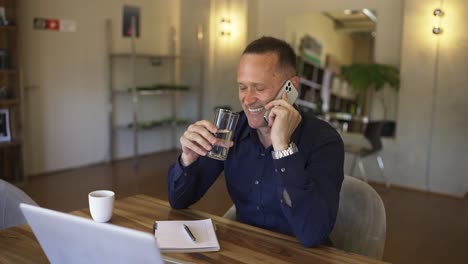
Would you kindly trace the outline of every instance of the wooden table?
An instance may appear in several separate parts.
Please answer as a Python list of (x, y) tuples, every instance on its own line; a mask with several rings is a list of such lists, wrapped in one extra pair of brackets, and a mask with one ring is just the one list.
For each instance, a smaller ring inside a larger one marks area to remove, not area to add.
[[(330, 247), (305, 248), (293, 237), (272, 232), (206, 213), (190, 209), (180, 210), (171, 209), (167, 202), (144, 195), (137, 195), (116, 201), (112, 220), (113, 224), (151, 233), (153, 222), (157, 220), (184, 220), (212, 218), (216, 226), (221, 248), (220, 252), (200, 253), (178, 253), (164, 254), (171, 257), (196, 263), (357, 263), (383, 263), (383, 262), (358, 255), (344, 252)], [(49, 263), (29, 226), (25, 225), (0, 231), (0, 263)], [(72, 214), (90, 218), (89, 209), (83, 209), (72, 213)]]

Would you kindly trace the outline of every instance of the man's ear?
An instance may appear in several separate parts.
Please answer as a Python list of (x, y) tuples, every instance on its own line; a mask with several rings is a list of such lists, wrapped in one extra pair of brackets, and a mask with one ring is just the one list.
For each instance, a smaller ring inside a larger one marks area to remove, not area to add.
[(300, 79), (300, 77), (296, 75), (289, 80), (291, 80), (293, 84), (297, 91), (299, 89)]

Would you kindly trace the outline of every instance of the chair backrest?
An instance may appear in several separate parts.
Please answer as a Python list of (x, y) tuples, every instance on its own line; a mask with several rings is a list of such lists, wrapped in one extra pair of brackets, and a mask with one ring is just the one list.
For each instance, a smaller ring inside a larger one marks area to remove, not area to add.
[(235, 205), (232, 205), (226, 212), (223, 216), (225, 218), (232, 220), (237, 220), (236, 217), (236, 209)]
[(340, 201), (336, 223), (330, 237), (335, 247), (346, 251), (368, 256), (378, 259), (382, 259), (385, 244), (386, 234), (386, 218), (384, 205), (379, 195), (371, 186), (364, 182), (355, 178), (345, 175), (340, 194)]
[(0, 230), (10, 227), (28, 223), (27, 222), (20, 209), (19, 206), (20, 203), (25, 203), (33, 205), (37, 205), (28, 195), (21, 190), (15, 186), (5, 181), (0, 179)]
[[(367, 256), (377, 259), (382, 259), (385, 244), (386, 234), (386, 218), (384, 205), (379, 195), (371, 186), (364, 182), (355, 178), (345, 175), (340, 194), (340, 202), (336, 222), (330, 237), (334, 247), (345, 251)], [(223, 217), (236, 221), (236, 208), (233, 204), (226, 212)]]
[(374, 152), (382, 149), (382, 143), (381, 138), (382, 128), (384, 123), (381, 121), (370, 121), (367, 125), (365, 130), (364, 133), (365, 138), (369, 141), (372, 147), (372, 151)]

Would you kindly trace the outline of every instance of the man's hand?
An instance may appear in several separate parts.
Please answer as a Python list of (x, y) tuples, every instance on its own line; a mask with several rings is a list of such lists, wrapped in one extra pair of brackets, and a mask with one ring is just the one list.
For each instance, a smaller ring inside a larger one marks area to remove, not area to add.
[(217, 132), (216, 126), (212, 123), (206, 120), (202, 120), (190, 125), (181, 137), (180, 140), (183, 152), (181, 156), (181, 161), (183, 166), (187, 166), (191, 164), (201, 156), (205, 156), (212, 148), (212, 145), (216, 143), (217, 139), (213, 134)]
[(232, 141), (226, 146), (225, 141), (217, 138), (212, 134), (217, 133), (218, 130), (214, 124), (209, 121), (205, 120), (201, 120), (189, 126), (180, 139), (180, 144), (181, 142), (183, 152), (181, 156), (181, 162), (183, 166), (188, 166), (191, 164), (201, 156), (206, 156), (209, 151), (211, 150), (213, 145), (221, 145), (227, 147), (234, 146)]
[(288, 148), (291, 141), (291, 137), (293, 133), (298, 126), (302, 119), (300, 113), (288, 102), (287, 93), (283, 92), (282, 99), (272, 101), (265, 106), (266, 110), (271, 108), (271, 112), (269, 118), (269, 125), (271, 128), (271, 135), (270, 135), (274, 151), (275, 150), (284, 150)]

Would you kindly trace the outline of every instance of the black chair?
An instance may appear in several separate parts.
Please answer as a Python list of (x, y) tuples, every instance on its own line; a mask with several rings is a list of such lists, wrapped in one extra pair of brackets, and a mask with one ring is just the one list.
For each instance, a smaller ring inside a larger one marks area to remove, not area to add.
[(364, 132), (364, 137), (371, 143), (371, 148), (362, 147), (362, 146), (349, 145), (345, 145), (345, 152), (354, 155), (353, 162), (349, 174), (352, 175), (355, 169), (356, 163), (357, 163), (361, 173), (363, 180), (367, 182), (367, 177), (362, 160), (363, 159), (375, 155), (378, 165), (380, 169), (381, 175), (385, 182), (386, 188), (390, 187), (390, 183), (384, 173), (384, 163), (380, 153), (383, 147), (382, 143), (381, 138), (382, 129), (384, 122), (380, 121), (370, 121), (367, 125)]

